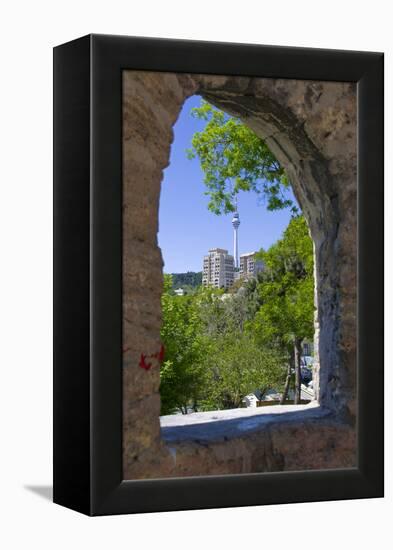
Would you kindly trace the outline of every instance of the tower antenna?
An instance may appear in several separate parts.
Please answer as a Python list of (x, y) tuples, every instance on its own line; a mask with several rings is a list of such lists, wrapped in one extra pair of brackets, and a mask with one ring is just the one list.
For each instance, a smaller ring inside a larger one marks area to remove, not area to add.
[(234, 199), (234, 205), (235, 211), (232, 220), (232, 224), (234, 231), (234, 255), (233, 253), (234, 261), (234, 265), (235, 269), (239, 269), (239, 264), (238, 241), (238, 229), (240, 225), (240, 220), (238, 211), (237, 196), (235, 196)]

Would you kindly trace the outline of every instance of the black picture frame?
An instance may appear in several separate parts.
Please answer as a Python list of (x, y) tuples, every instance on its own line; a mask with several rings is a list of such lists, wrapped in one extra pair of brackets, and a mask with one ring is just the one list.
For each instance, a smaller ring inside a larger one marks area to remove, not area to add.
[[(99, 35), (89, 35), (54, 48), (54, 502), (89, 515), (97, 515), (378, 497), (383, 496), (383, 114), (383, 54), (378, 53), (235, 44)], [(358, 378), (358, 468), (349, 469), (287, 472), (128, 481), (122, 479), (122, 161), (122, 73), (123, 69), (238, 75), (355, 82), (358, 89)], [(372, 387), (372, 400), (367, 396)]]

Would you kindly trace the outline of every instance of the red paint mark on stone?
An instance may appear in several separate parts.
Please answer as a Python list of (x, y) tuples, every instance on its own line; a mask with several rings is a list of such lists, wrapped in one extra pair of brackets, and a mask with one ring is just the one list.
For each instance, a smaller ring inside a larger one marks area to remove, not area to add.
[(142, 368), (146, 370), (149, 370), (152, 366), (152, 364), (145, 361), (147, 356), (142, 353), (140, 359), (139, 364), (140, 368)]
[(164, 359), (165, 350), (163, 345), (161, 345), (160, 351), (155, 353), (151, 355), (146, 355), (142, 353), (141, 354), (139, 363), (139, 367), (145, 369), (145, 370), (149, 370), (153, 365), (152, 363), (147, 361), (147, 359), (154, 359), (160, 363), (162, 363)]

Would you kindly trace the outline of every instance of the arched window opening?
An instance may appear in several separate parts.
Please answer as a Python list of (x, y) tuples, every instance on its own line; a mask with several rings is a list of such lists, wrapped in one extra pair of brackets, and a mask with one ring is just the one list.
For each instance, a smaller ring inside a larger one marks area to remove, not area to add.
[(158, 242), (164, 259), (164, 283), (161, 336), (166, 353), (161, 370), (161, 410), (163, 426), (175, 420), (166, 416), (212, 411), (294, 404), (303, 405), (314, 400), (313, 381), (314, 284), (313, 247), (308, 228), (285, 171), (264, 141), (238, 118), (232, 117), (195, 94), (186, 100), (175, 124), (169, 164), (164, 173), (161, 189)]

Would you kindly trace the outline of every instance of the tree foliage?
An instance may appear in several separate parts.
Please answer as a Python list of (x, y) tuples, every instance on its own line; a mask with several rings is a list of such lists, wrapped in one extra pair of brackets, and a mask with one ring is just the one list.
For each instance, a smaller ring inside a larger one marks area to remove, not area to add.
[(281, 239), (271, 246), (268, 251), (261, 251), (259, 256), (264, 263), (264, 270), (258, 287), (261, 306), (254, 319), (254, 328), (262, 342), (279, 340), (291, 345), (296, 337), (302, 339), (313, 337), (314, 299), (313, 256), (313, 245), (304, 216), (297, 216), (291, 220)]
[(272, 387), (280, 388), (283, 384), (284, 376), (282, 356), (269, 349), (258, 345), (250, 334), (240, 332), (233, 334), (228, 333), (211, 340), (209, 352), (205, 357), (206, 386), (200, 402), (201, 409), (211, 410), (228, 409), (240, 407), (243, 399), (246, 395), (256, 390), (264, 391)]
[(161, 380), (160, 389), (162, 407), (161, 410), (162, 414), (169, 414), (179, 409), (186, 413), (190, 402), (197, 402), (200, 390), (203, 385), (203, 372), (200, 359), (203, 348), (201, 333), (201, 322), (197, 309), (197, 303), (193, 296), (177, 296), (172, 293), (172, 279), (170, 275), (164, 275), (164, 292), (162, 298), (162, 313), (163, 319), (161, 333), (161, 337), (165, 350), (165, 360), (161, 368), (160, 375)]
[(262, 345), (268, 343), (280, 349), (286, 349), (289, 356), (286, 384), (283, 399), (285, 401), (293, 371), (295, 375), (295, 403), (300, 403), (300, 392), (301, 380), (300, 365), (301, 347), (304, 339), (311, 339), (313, 335), (314, 304), (313, 247), (304, 216), (297, 216), (291, 220), (282, 238), (267, 251), (261, 251), (260, 256), (266, 266), (258, 286), (261, 305), (251, 324), (251, 331)]
[(283, 360), (280, 354), (256, 342), (251, 333), (247, 334), (243, 330), (246, 323), (252, 320), (257, 310), (259, 298), (255, 284), (247, 285), (234, 294), (226, 294), (221, 290), (200, 287), (195, 295), (177, 296), (173, 294), (171, 276), (166, 275), (162, 304), (163, 320), (161, 336), (165, 349), (165, 360), (161, 368), (161, 386), (162, 414), (169, 414), (179, 410), (186, 414), (189, 410), (206, 410), (239, 407), (245, 395), (256, 389), (261, 389), (272, 384), (276, 386), (282, 384), (284, 379)]
[(254, 191), (267, 201), (267, 210), (275, 210), (291, 207), (294, 213), (298, 211), (287, 194), (290, 185), (283, 169), (264, 141), (238, 119), (229, 116), (202, 100), (200, 107), (194, 108), (191, 115), (207, 122), (202, 131), (195, 133), (192, 139), (192, 147), (188, 151), (189, 158), (198, 157), (204, 174), (204, 182), (206, 186), (206, 194), (211, 198), (208, 207), (214, 214), (227, 213), (234, 210), (233, 201), (234, 196), (240, 191)]

